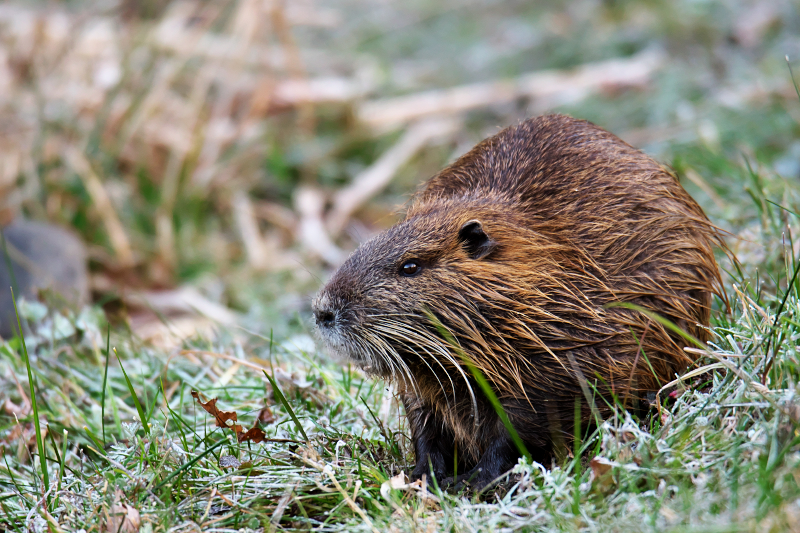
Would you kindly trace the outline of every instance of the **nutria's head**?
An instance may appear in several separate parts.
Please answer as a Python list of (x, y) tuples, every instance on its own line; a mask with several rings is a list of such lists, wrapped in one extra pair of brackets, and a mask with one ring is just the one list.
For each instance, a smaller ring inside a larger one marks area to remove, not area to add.
[[(461, 307), (474, 307), (465, 298), (471, 286), (479, 284), (492, 264), (502, 260), (503, 250), (497, 239), (507, 230), (509, 216), (498, 217), (498, 206), (488, 207), (478, 200), (463, 199), (457, 202), (443, 200), (430, 203), (424, 211), (415, 214), (360, 246), (338, 270), (318, 295), (313, 305), (318, 332), (332, 354), (347, 358), (371, 373), (386, 377), (409, 378), (406, 356), (432, 350), (428, 355), (441, 352), (434, 316), (441, 313), (458, 314)], [(441, 317), (446, 322), (452, 322), (452, 317)]]

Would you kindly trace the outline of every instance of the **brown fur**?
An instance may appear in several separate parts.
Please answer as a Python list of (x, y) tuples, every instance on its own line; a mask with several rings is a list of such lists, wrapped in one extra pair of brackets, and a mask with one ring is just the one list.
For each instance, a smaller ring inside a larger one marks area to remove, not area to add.
[[(712, 295), (722, 291), (712, 246), (722, 244), (716, 230), (674, 177), (649, 157), (593, 124), (558, 115), (529, 119), (486, 140), (427, 182), (414, 198), (403, 221), (360, 247), (332, 277), (314, 304), (320, 332), (328, 347), (379, 375), (393, 378), (399, 385), (411, 427), (418, 461), (415, 477), (431, 470), (440, 479), (452, 471), (454, 453), (482, 487), (511, 466), (518, 455), (502, 423), (461, 360), (464, 356), (486, 377), (519, 435), (537, 459), (547, 458), (554, 441), (571, 436), (576, 402), (580, 402), (583, 422), (590, 422), (590, 405), (581, 389), (596, 390), (594, 404), (605, 415), (612, 394), (630, 404), (648, 391), (655, 391), (693, 362), (682, 338), (642, 313), (609, 305), (628, 301), (666, 318), (700, 340), (706, 341)], [(422, 269), (412, 277), (402, 276), (403, 265), (413, 259)]]

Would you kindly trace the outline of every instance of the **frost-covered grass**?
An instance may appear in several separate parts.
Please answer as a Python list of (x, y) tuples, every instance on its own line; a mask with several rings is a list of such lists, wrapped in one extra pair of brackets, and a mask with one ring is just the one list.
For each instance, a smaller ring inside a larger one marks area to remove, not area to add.
[[(688, 383), (643, 421), (621, 412), (583, 442), (580, 456), (555, 465), (519, 464), (500, 490), (481, 499), (406, 485), (397, 475), (412, 462), (402, 414), (386, 384), (365, 379), (359, 372), (327, 362), (315, 354), (306, 336), (275, 342), (247, 335), (211, 343), (196, 342), (169, 353), (154, 351), (114, 334), (105, 390), (102, 383), (106, 357), (103, 320), (88, 313), (63, 323), (60, 330), (46, 329), (55, 315), (41, 320), (40, 335), (27, 340), (42, 426), (50, 488), (43, 481), (28, 401), (26, 367), (18, 339), (3, 344), (0, 353), (4, 373), (0, 379), (5, 398), (2, 433), (4, 455), (0, 471), (0, 524), (10, 530), (62, 530), (97, 529), (115, 512), (138, 513), (142, 531), (222, 531), (276, 527), (337, 531), (356, 528), (404, 530), (611, 530), (786, 531), (800, 527), (800, 406), (797, 387), (800, 377), (797, 342), (800, 337), (800, 300), (794, 287), (776, 322), (774, 306), (759, 305), (755, 288), (745, 287), (732, 293), (733, 314), (719, 317), (714, 339), (700, 365), (709, 371)], [(265, 426), (267, 443), (237, 443), (232, 432), (214, 427), (213, 420), (190, 399), (192, 388), (218, 399), (219, 409), (237, 412), (246, 428), (267, 405), (276, 419)], [(273, 374), (309, 440), (304, 438), (258, 368)], [(145, 415), (146, 431), (123, 373), (124, 368)]]
[[(139, 345), (126, 333), (114, 331), (108, 340), (103, 315), (88, 310), (77, 316), (47, 311), (38, 304), (23, 303), (21, 313), (34, 320), (26, 340), (41, 424), (49, 483), (44, 482), (29, 402), (27, 368), (19, 338), (0, 344), (3, 462), (0, 466), (0, 525), (9, 530), (68, 531), (123, 527), (147, 531), (223, 531), (273, 529), (432, 531), (534, 530), (539, 531), (786, 531), (800, 528), (800, 361), (797, 350), (800, 337), (800, 295), (796, 278), (786, 294), (770, 297), (746, 279), (730, 283), (731, 313), (716, 313), (713, 340), (685, 381), (661, 393), (661, 406), (641, 420), (621, 411), (582, 441), (577, 455), (549, 465), (520, 463), (499, 489), (480, 498), (407, 483), (401, 474), (413, 461), (403, 416), (390, 387), (318, 355), (308, 334), (277, 340), (242, 331), (222, 332), (215, 341), (194, 340), (167, 353)], [(213, 419), (191, 400), (192, 389), (217, 399), (220, 410), (238, 412), (241, 424), (248, 428), (267, 406), (275, 420), (264, 425), (266, 443), (237, 443), (233, 432), (215, 427)], [(789, 255), (778, 285), (785, 287), (796, 271)], [(262, 370), (273, 376), (288, 402), (279, 402)]]

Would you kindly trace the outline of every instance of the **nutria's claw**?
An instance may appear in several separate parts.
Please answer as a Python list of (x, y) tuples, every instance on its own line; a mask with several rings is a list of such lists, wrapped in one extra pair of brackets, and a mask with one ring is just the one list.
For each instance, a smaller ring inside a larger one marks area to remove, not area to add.
[(453, 476), (449, 476), (439, 483), (439, 487), (443, 490), (452, 488), (458, 484), (462, 484), (463, 482), (462, 476), (459, 476), (458, 482)]
[[(455, 493), (466, 493), (478, 495), (482, 493), (493, 486), (492, 481), (470, 480), (463, 479), (447, 487), (453, 491)], [(454, 478), (447, 478), (452, 481)]]
[(455, 493), (468, 492), (468, 493), (479, 494), (495, 485), (495, 479), (483, 476), (483, 469), (477, 469), (458, 476), (455, 478), (452, 476), (446, 478), (440, 484), (441, 490), (451, 490)]
[(475, 490), (474, 486), (470, 482), (465, 476), (458, 476), (458, 480), (451, 475), (440, 483), (440, 489), (445, 490), (449, 490), (454, 493), (471, 492)]

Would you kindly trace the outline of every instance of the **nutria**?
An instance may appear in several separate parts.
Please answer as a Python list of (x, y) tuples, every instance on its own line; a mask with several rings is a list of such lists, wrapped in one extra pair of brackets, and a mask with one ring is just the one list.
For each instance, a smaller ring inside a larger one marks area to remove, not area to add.
[[(480, 490), (509, 469), (521, 455), (501, 417), (475, 379), (474, 369), (484, 376), (528, 452), (539, 462), (550, 459), (555, 443), (571, 438), (577, 410), (584, 425), (593, 421), (593, 413), (607, 414), (615, 401), (631, 405), (668, 382), (694, 361), (683, 349), (687, 342), (653, 315), (661, 316), (701, 341), (707, 340), (712, 294), (723, 295), (713, 247), (722, 244), (719, 233), (674, 176), (648, 156), (590, 122), (552, 114), (526, 121), (488, 138), (431, 179), (413, 198), (403, 221), (360, 246), (336, 272), (313, 303), (318, 330), (328, 349), (358, 364), (368, 372), (395, 381), (406, 410), (417, 460), (412, 478), (431, 473), (441, 484), (456, 468)], [(626, 301), (650, 312), (616, 305)]]

